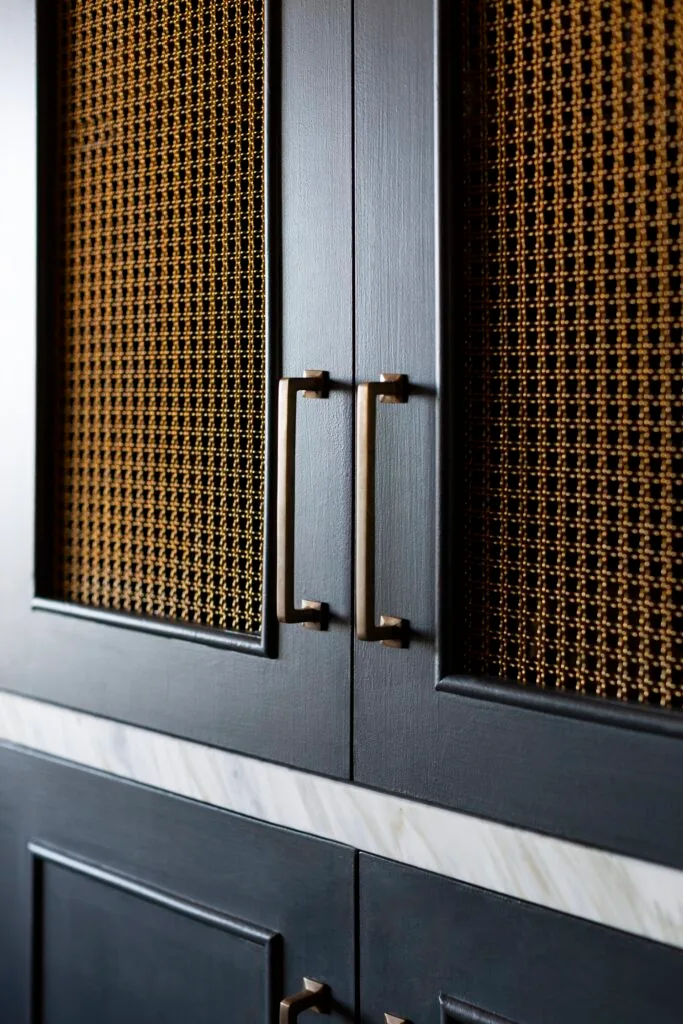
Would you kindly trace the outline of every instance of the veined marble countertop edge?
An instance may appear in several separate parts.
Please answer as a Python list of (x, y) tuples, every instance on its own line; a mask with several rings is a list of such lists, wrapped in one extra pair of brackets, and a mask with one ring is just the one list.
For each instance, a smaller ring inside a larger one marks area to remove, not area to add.
[(557, 911), (683, 949), (683, 871), (499, 823), (250, 757), (0, 691), (0, 740), (217, 807), (325, 839)]

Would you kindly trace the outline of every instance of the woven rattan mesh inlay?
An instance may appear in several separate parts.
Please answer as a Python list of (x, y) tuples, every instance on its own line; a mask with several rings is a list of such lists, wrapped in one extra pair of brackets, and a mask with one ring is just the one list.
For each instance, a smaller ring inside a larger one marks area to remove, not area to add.
[(51, 200), (58, 246), (51, 256), (53, 308), (50, 347), (54, 359), (50, 502), (53, 530), (46, 580), (52, 596), (73, 603), (255, 634), (261, 629), (264, 462), (265, 324), (264, 245), (264, 0), (64, 0), (55, 6), (57, 53), (53, 97), (57, 156)]
[(683, 704), (681, 633), (681, 173), (683, 162), (683, 4), (678, 0), (468, 0), (464, 5), (466, 226), (468, 437), (464, 497), (466, 517), (464, 668), (474, 674), (676, 708)]

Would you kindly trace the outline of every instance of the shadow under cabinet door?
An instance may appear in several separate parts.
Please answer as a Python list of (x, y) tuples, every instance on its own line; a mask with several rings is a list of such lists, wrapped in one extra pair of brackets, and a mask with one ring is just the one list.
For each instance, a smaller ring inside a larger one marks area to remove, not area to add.
[(365, 1024), (384, 1024), (386, 1013), (408, 1024), (613, 1024), (641, 1024), (646, 1021), (668, 1024), (680, 1023), (683, 994), (683, 953), (677, 950), (422, 871), (363, 855), (359, 856), (360, 922), (361, 1021)]
[(279, 1000), (302, 989), (304, 976), (329, 984), (335, 1006), (330, 1021), (354, 1019), (354, 853), (350, 850), (17, 750), (0, 747), (0, 1005), (3, 1024), (190, 1024), (269, 1024), (276, 1019)]

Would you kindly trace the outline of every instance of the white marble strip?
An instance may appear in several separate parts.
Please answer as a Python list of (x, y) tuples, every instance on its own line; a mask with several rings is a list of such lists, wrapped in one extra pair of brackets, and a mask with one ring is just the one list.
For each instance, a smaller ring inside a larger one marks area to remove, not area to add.
[(683, 872), (371, 790), (74, 711), (0, 692), (0, 740), (32, 748), (79, 764), (269, 822), (343, 843), (364, 851), (683, 949)]

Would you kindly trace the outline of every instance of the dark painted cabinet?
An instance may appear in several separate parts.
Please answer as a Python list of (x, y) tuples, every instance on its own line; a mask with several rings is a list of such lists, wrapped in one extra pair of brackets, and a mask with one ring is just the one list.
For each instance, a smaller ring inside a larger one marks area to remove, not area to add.
[[(356, 370), (359, 381), (379, 381), (382, 374), (406, 374), (407, 402), (377, 405), (374, 447), (375, 613), (410, 621), (407, 650), (356, 640), (354, 667), (354, 778), (360, 782), (682, 867), (680, 796), (683, 785), (679, 587), (675, 550), (680, 541), (680, 290), (677, 210), (681, 199), (676, 146), (665, 147), (666, 132), (680, 133), (680, 92), (668, 96), (670, 122), (654, 124), (647, 112), (663, 101), (651, 71), (656, 49), (635, 46), (640, 37), (664, 41), (671, 76), (679, 52), (680, 8), (606, 5), (592, 11), (572, 0), (549, 4), (407, 0), (356, 0), (355, 21)], [(630, 115), (649, 123), (648, 134), (631, 140)], [(609, 100), (617, 82), (624, 107)], [(645, 268), (660, 267), (656, 281)]]
[[(170, 0), (166, 5), (121, 0), (3, 0), (0, 16), (0, 686), (24, 695), (683, 869), (683, 750), (680, 624), (680, 179), (683, 19), (679, 5), (530, 0)], [(330, 985), (338, 1019), (364, 1020), (541, 1022), (675, 1020), (680, 1000), (680, 953), (361, 855), (344, 849), (15, 751), (0, 752), (0, 1015), (11, 1023), (271, 1021), (279, 1000), (310, 978)], [(305, 386), (315, 372), (325, 395)]]
[(273, 1024), (282, 999), (302, 992), (305, 979), (330, 986), (330, 1020), (418, 1024), (558, 1024), (655, 1021), (672, 1024), (680, 1019), (683, 952), (421, 871), (20, 750), (0, 746), (0, 1001), (3, 1024), (89, 1024), (93, 1021), (233, 1022), (237, 1024)]
[(5, 1024), (84, 1024), (125, 1020), (133, 1024), (162, 1020), (175, 1023), (229, 1021), (235, 1024), (264, 1024), (276, 1019), (279, 1001), (300, 991), (305, 977), (330, 985), (334, 1020), (355, 1019), (355, 853), (349, 849), (225, 813), (24, 752), (0, 749), (0, 1004)]
[[(678, 137), (679, 8), (603, 8), (581, 29), (582, 5), (566, 0), (534, 21), (523, 2), (400, 0), (267, 0), (220, 8), (199, 2), (191, 20), (92, 2), (68, 8), (10, 0), (2, 10), (3, 225), (1, 429), (0, 672), (3, 685), (16, 692), (681, 867), (679, 794), (683, 781), (677, 543), (680, 308), (677, 145), (665, 145), (648, 112), (665, 103), (671, 139)], [(327, 630), (275, 622), (278, 591), (282, 618), (312, 615), (311, 600), (328, 607)], [(324, 400), (309, 400), (304, 373), (328, 372)], [(293, 380), (297, 416), (276, 401), (280, 378)], [(600, 167), (580, 126), (584, 114), (603, 141)], [(659, 39), (669, 77), (653, 75), (654, 49), (632, 40)], [(238, 90), (245, 118), (235, 119), (221, 100)], [(595, 82), (578, 56), (577, 31), (590, 53)], [(89, 71), (89, 59), (116, 87), (110, 95)], [(629, 111), (606, 102), (615, 78)], [(628, 111), (651, 127), (633, 142)], [(221, 169), (227, 151), (233, 191), (224, 197)], [(228, 58), (237, 36), (245, 58), (238, 72)], [(187, 89), (187, 53), (202, 91)], [(656, 168), (634, 183), (630, 166)], [(243, 225), (225, 216), (240, 200)]]
[(418, 1024), (560, 1024), (657, 1021), (674, 1023), (680, 1019), (682, 952), (619, 933), (430, 874), (361, 854), (359, 859), (360, 967), (360, 1019), (366, 1024), (384, 1021), (383, 1013)]
[[(246, 4), (178, 3), (171, 8), (84, 2), (69, 6), (34, 0), (9, 0), (0, 11), (0, 194), (1, 417), (0, 680), (10, 690), (343, 778), (350, 774), (352, 337), (351, 11), (349, 2), (253, 0)], [(328, 371), (332, 384), (326, 401), (298, 401), (296, 449), (296, 602), (313, 597), (329, 604), (330, 626), (324, 633), (276, 623), (275, 527), (277, 379), (320, 368)]]

